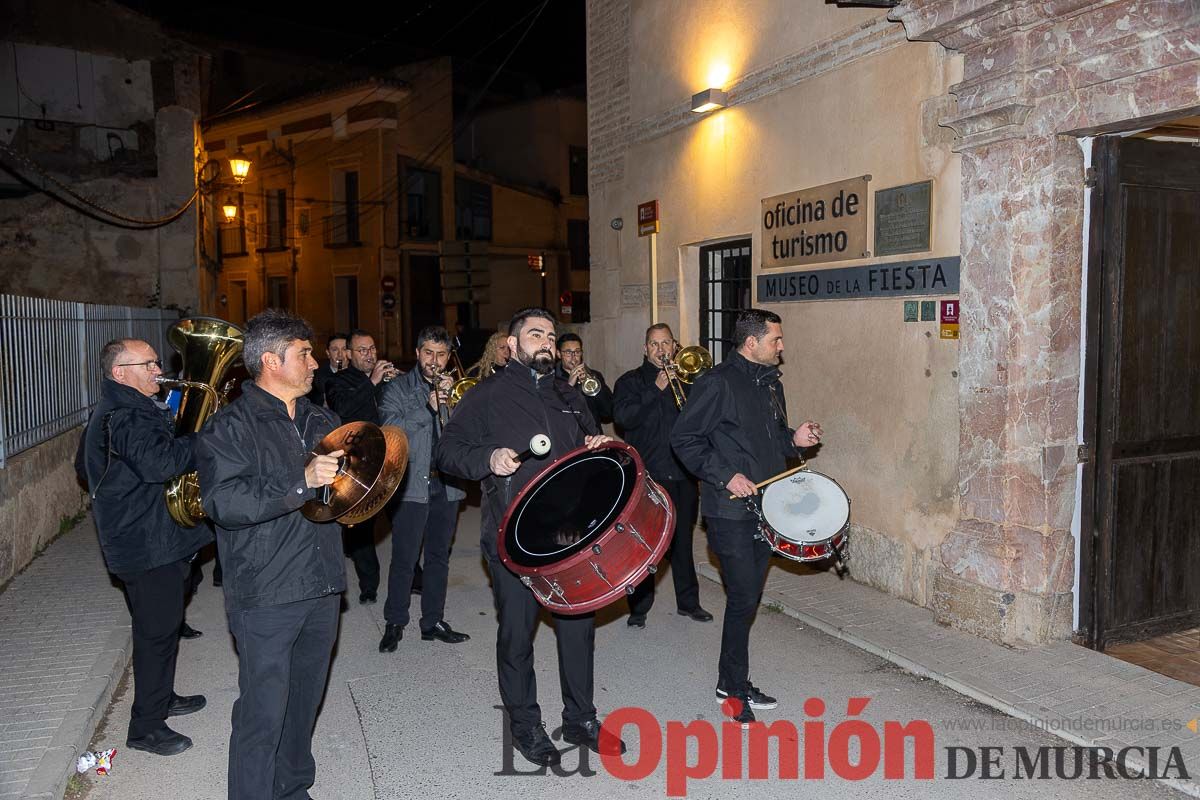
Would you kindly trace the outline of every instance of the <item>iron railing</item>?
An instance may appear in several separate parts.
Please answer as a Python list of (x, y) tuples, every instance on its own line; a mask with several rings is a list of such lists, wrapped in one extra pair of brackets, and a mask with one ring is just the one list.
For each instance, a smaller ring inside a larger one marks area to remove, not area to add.
[(0, 294), (0, 468), (4, 467), (7, 459), (86, 422), (89, 412), (99, 400), (101, 381), (99, 355), (104, 343), (117, 338), (138, 338), (151, 343), (161, 358), (168, 359), (171, 353), (166, 337), (167, 327), (178, 319), (178, 312), (159, 309), (110, 306)]

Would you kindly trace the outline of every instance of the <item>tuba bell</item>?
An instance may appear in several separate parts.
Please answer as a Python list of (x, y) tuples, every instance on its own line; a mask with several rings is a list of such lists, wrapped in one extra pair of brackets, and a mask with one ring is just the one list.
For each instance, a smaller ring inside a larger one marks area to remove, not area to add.
[[(205, 422), (224, 402), (224, 395), (216, 389), (226, 371), (242, 353), (244, 331), (229, 322), (210, 317), (193, 317), (180, 320), (170, 328), (167, 335), (168, 341), (183, 359), (179, 379), (158, 377), (157, 383), (182, 390), (175, 425), (176, 436), (198, 432)], [(196, 472), (189, 472), (170, 480), (163, 491), (170, 516), (181, 526), (191, 528), (206, 516), (201, 504), (200, 489)]]

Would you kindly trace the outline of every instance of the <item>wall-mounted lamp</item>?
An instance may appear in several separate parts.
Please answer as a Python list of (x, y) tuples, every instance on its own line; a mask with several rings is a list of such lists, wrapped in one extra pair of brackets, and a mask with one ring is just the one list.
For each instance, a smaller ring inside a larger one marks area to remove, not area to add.
[(252, 162), (244, 153), (243, 149), (239, 146), (235, 154), (229, 158), (229, 163), (233, 178), (236, 184), (241, 185), (246, 181)]
[(231, 223), (236, 220), (238, 211), (238, 205), (236, 199), (231, 196), (220, 206), (226, 223)]
[(727, 92), (717, 88), (709, 88), (693, 95), (691, 103), (691, 111), (698, 113), (704, 113), (725, 107), (727, 104)]

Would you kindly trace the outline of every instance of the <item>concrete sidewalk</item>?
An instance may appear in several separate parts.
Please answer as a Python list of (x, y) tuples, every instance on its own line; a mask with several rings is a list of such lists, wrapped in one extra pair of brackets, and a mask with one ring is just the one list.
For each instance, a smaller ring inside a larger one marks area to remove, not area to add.
[[(1200, 689), (1063, 641), (1018, 651), (937, 625), (930, 612), (854, 582), (776, 558), (764, 593), (764, 603), (810, 626), (870, 652), (1025, 722), (1083, 746), (1180, 748), (1185, 764), (1200, 765), (1200, 736), (1185, 725), (1200, 714)], [(121, 591), (109, 581), (89, 518), (52, 544), (0, 596), (0, 798), (60, 798), (78, 755), (87, 747), (129, 660), (130, 624)], [(697, 537), (696, 555), (701, 574), (717, 582), (720, 578), (702, 535)], [(1193, 780), (1163, 781), (1191, 795), (1200, 797), (1200, 784)], [(372, 650), (374, 629), (355, 652)], [(1143, 720), (1159, 721), (1150, 727), (1139, 724)]]
[(0, 741), (0, 799), (29, 798), (60, 800), (79, 754), (85, 750), (128, 663), (131, 650), (130, 620), (121, 590), (112, 584), (100, 553), (90, 514), (74, 529), (54, 540), (0, 595)]
[[(776, 557), (772, 561), (762, 603), (810, 626), (881, 657), (915, 674), (926, 676), (968, 697), (1077, 745), (1111, 748), (1114, 752), (1126, 747), (1163, 748), (1158, 764), (1161, 771), (1168, 748), (1179, 747), (1185, 764), (1194, 769), (1200, 762), (1200, 734), (1185, 726), (1200, 715), (1200, 688), (1064, 641), (1026, 649), (1013, 649), (937, 624), (930, 611), (837, 575)], [(716, 561), (707, 550), (706, 537), (697, 534), (695, 552), (699, 573), (720, 583)], [(1200, 777), (1193, 772), (1191, 779), (1161, 781), (1194, 797), (1200, 797)], [(1134, 753), (1127, 762), (1132, 766), (1146, 766)]]

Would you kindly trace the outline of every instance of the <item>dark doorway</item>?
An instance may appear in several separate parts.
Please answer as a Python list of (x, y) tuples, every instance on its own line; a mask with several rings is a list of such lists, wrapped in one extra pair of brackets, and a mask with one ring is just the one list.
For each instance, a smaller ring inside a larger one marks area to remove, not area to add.
[(436, 255), (414, 255), (409, 255), (411, 288), (411, 322), (408, 330), (402, 331), (401, 339), (404, 343), (404, 358), (408, 360), (415, 348), (415, 336), (423, 328), (429, 325), (444, 325), (445, 319), (442, 298), (439, 259)]
[(1200, 491), (1200, 279), (1200, 150), (1190, 145), (1133, 138), (1101, 137), (1094, 142), (1095, 186), (1092, 199), (1088, 262), (1087, 442), (1096, 444), (1094, 457), (1085, 470), (1081, 558), (1081, 630), (1090, 645), (1097, 649), (1194, 627), (1200, 617)]

